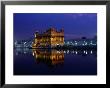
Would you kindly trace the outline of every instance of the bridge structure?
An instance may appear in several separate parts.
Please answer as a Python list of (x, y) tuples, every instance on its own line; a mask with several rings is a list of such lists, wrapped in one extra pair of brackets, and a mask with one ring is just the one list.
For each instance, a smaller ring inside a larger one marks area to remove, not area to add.
[[(92, 46), (97, 46), (97, 41), (92, 39), (88, 39), (90, 40), (68, 40), (64, 41), (64, 46), (89, 46), (87, 45)], [(33, 41), (34, 40), (30, 39), (23, 42), (17, 43), (16, 42), (15, 47), (32, 47)]]

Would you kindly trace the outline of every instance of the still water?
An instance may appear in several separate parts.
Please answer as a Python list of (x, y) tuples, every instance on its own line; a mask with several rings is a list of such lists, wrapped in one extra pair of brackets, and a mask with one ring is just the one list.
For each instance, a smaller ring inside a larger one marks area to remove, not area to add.
[(29, 48), (20, 49), (22, 48), (18, 48), (14, 50), (14, 75), (97, 75), (97, 51), (93, 50), (57, 50), (53, 49), (49, 50), (45, 49), (27, 49)]

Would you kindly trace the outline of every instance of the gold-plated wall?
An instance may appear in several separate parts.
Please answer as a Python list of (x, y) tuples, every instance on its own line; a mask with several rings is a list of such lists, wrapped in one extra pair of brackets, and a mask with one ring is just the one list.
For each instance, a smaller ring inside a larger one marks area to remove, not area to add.
[(40, 35), (37, 31), (35, 34), (35, 38), (32, 45), (33, 48), (44, 47), (49, 47), (47, 46), (54, 47), (58, 45), (62, 45), (60, 46), (64, 45), (64, 31), (62, 28), (59, 33), (58, 31), (57, 31), (53, 28), (51, 28), (45, 32), (41, 34)]

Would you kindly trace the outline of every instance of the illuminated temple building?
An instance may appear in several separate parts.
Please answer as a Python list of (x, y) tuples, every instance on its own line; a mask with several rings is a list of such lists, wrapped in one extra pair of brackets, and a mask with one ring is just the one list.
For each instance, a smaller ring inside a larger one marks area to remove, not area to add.
[(49, 47), (51, 47), (49, 48), (55, 47), (59, 45), (59, 46), (63, 46), (64, 44), (64, 30), (62, 29), (59, 31), (58, 32), (55, 28), (51, 28), (49, 29), (41, 34), (40, 35), (38, 31), (37, 33), (36, 31), (35, 36), (32, 46), (33, 48), (46, 47), (44, 48)]

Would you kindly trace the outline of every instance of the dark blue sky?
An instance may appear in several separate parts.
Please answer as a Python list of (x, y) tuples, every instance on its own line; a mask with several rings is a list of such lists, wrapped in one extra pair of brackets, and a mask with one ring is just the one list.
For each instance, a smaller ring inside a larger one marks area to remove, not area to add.
[(97, 33), (97, 14), (95, 13), (14, 13), (14, 36), (15, 40), (19, 40), (28, 39), (34, 37), (34, 33), (37, 31), (42, 32), (46, 31), (48, 28), (53, 27), (57, 29), (58, 31), (62, 28), (64, 28), (65, 39), (69, 39), (78, 38), (83, 36), (88, 37), (92, 37), (96, 35)]

